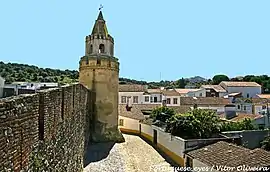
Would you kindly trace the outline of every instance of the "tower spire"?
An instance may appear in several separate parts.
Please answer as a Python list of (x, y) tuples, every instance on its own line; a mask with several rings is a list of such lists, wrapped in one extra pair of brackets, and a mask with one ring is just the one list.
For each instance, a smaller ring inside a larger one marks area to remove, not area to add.
[(100, 11), (98, 16), (97, 20), (104, 20), (102, 12), (103, 6), (104, 5), (100, 4), (99, 11)]

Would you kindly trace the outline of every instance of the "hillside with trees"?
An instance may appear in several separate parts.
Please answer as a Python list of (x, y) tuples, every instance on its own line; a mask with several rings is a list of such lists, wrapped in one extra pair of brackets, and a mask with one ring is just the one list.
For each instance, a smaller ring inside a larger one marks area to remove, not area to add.
[[(24, 64), (10, 63), (5, 63), (0, 61), (0, 76), (6, 79), (6, 83), (11, 83), (15, 81), (30, 82), (57, 82), (63, 84), (67, 83), (78, 82), (79, 74), (77, 70), (64, 70), (45, 68), (40, 68), (36, 66)], [(126, 78), (119, 78), (119, 84), (138, 84), (147, 85), (151, 88), (165, 87), (166, 88), (184, 88), (188, 85), (194, 86), (198, 88), (202, 85), (209, 84), (217, 84), (223, 81), (252, 81), (256, 82), (262, 86), (263, 93), (270, 93), (270, 77), (267, 75), (256, 76), (254, 75), (248, 75), (241, 77), (230, 78), (225, 75), (216, 75), (211, 79), (206, 79), (199, 76), (188, 78), (182, 78), (182, 77), (175, 81), (161, 80), (163, 81), (155, 82), (140, 81)]]

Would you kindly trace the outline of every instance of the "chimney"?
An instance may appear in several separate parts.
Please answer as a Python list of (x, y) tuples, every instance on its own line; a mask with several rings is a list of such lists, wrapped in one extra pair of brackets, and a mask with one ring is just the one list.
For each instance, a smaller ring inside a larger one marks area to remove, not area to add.
[(235, 117), (236, 117), (236, 109), (235, 105), (231, 104), (229, 105), (225, 105), (224, 109), (225, 107), (225, 115), (226, 119), (231, 119)]

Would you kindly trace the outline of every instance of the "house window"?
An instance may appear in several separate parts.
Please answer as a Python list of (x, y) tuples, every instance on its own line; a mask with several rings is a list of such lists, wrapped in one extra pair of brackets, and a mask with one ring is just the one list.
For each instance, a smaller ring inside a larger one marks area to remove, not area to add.
[(171, 104), (171, 99), (169, 98), (167, 98), (166, 101), (167, 104)]
[(125, 97), (127, 96), (121, 96), (121, 103), (126, 103), (127, 98)]
[(145, 98), (145, 102), (149, 102), (149, 96), (146, 96)]
[(201, 94), (200, 92), (199, 97), (202, 97), (202, 93)]
[(133, 103), (138, 103), (138, 96), (133, 96)]
[(247, 98), (251, 97), (249, 95), (249, 94), (247, 94)]
[(154, 102), (157, 102), (157, 97), (154, 97)]
[(238, 107), (238, 109), (242, 108), (239, 106), (241, 105), (236, 106)]
[(244, 106), (244, 110), (246, 110), (246, 106)]
[(263, 104), (262, 109), (266, 109), (266, 106), (264, 105)]
[(177, 98), (173, 98), (173, 104), (177, 104), (177, 100), (179, 100)]
[(119, 121), (119, 126), (124, 126), (124, 121), (125, 120), (121, 119)]

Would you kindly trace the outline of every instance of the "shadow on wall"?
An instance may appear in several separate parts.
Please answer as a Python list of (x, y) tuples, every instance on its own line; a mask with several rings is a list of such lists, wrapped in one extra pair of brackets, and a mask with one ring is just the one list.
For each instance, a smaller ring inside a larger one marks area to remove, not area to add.
[(106, 142), (104, 143), (94, 143), (89, 145), (87, 149), (87, 153), (84, 162), (84, 167), (85, 167), (89, 164), (93, 162), (96, 162), (106, 158), (109, 154), (111, 149), (112, 149), (115, 144), (114, 142)]

